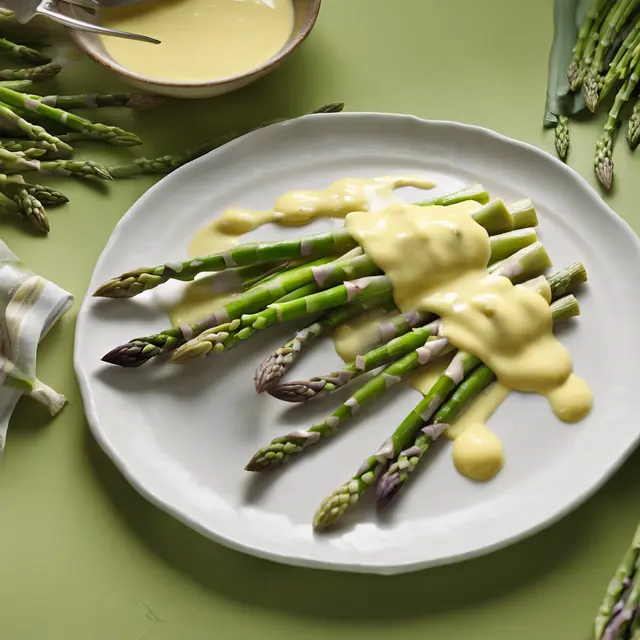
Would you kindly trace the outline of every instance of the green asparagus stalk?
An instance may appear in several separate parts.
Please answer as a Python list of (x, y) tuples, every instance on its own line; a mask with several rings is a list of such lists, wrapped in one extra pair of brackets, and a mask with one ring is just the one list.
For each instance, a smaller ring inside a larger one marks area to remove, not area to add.
[(567, 117), (559, 114), (557, 124), (555, 130), (555, 146), (557, 154), (562, 160), (566, 160), (570, 144), (569, 133), (569, 121)]
[(0, 86), (0, 101), (17, 108), (27, 110), (63, 124), (69, 128), (82, 133), (94, 139), (99, 139), (118, 146), (132, 146), (141, 144), (140, 139), (134, 134), (125, 131), (117, 127), (92, 122), (77, 115), (48, 105), (39, 100), (35, 100), (26, 95), (4, 87)]
[[(351, 397), (326, 419), (306, 430), (293, 432), (281, 437), (276, 438), (267, 446), (257, 451), (244, 469), (251, 471), (261, 471), (275, 467), (288, 460), (291, 455), (299, 453), (321, 439), (330, 437), (366, 404), (376, 399), (388, 389), (401, 381), (403, 377), (418, 367), (431, 361), (451, 348), (447, 339), (440, 336), (441, 322), (435, 322), (428, 326), (432, 334), (423, 346), (390, 364), (380, 373), (360, 387)], [(518, 262), (518, 254), (514, 254), (511, 264), (498, 275), (529, 278), (537, 275), (550, 265), (550, 261), (543, 246), (537, 242), (537, 249), (534, 255), (531, 251), (532, 245), (518, 252), (524, 257), (519, 269), (514, 269), (512, 265)]]
[(23, 188), (24, 189), (17, 189), (11, 196), (18, 206), (22, 216), (33, 226), (38, 230), (47, 234), (50, 230), (50, 225), (44, 208), (42, 204), (38, 199)]
[(601, 35), (601, 31), (603, 24), (608, 24), (610, 12), (612, 11), (616, 4), (615, 0), (606, 0), (598, 9), (595, 16), (583, 50), (582, 59), (578, 66), (577, 71), (569, 78), (571, 91), (575, 91), (580, 88), (585, 77), (592, 64), (594, 55)]
[[(256, 127), (247, 131), (233, 132), (215, 140), (204, 144), (192, 150), (188, 150), (182, 154), (166, 155), (155, 158), (139, 158), (129, 163), (109, 166), (109, 170), (116, 179), (123, 178), (129, 178), (141, 175), (165, 175), (185, 164), (227, 143), (252, 131), (253, 131), (287, 119), (277, 119), (261, 123)], [(344, 103), (329, 103), (310, 113), (334, 113), (341, 112), (344, 108)]]
[(589, 8), (580, 29), (577, 41), (573, 49), (573, 56), (568, 69), (567, 76), (572, 89), (575, 90), (574, 85), (578, 76), (584, 50), (590, 37), (595, 20), (607, 5), (608, 0), (596, 0)]
[(87, 93), (89, 94), (69, 95), (46, 95), (48, 96), (30, 95), (29, 97), (34, 100), (40, 101), (44, 104), (66, 110), (77, 109), (90, 109), (106, 107), (121, 107), (139, 110), (147, 110), (163, 103), (165, 99), (161, 96), (146, 94), (105, 94)]
[(611, 620), (615, 618), (623, 610), (621, 605), (616, 611), (616, 604), (620, 602), (624, 591), (631, 585), (631, 582), (637, 572), (636, 566), (640, 555), (640, 527), (638, 527), (635, 533), (632, 541), (607, 588), (605, 596), (596, 616), (595, 623), (595, 639), (600, 640), (603, 636)]
[(69, 146), (58, 138), (58, 141), (62, 144), (58, 145), (58, 151), (54, 152), (50, 151), (50, 143), (37, 140), (14, 138), (0, 138), (0, 146), (13, 153), (29, 153), (35, 150), (41, 150), (43, 154), (46, 154), (48, 159), (52, 159), (69, 158), (73, 152), (67, 152), (59, 148)]
[(488, 204), (490, 200), (489, 192), (480, 184), (476, 184), (448, 194), (429, 199), (418, 203), (422, 206), (431, 206), (436, 205), (443, 206), (447, 206), (471, 200), (475, 201), (482, 205)]
[[(621, 110), (629, 100), (640, 78), (640, 61), (634, 61), (634, 70), (626, 80), (615, 98), (613, 106), (609, 112), (602, 136), (597, 142), (594, 160), (594, 167), (597, 178), (607, 190), (611, 189), (613, 178), (613, 167), (612, 153), (614, 141), (619, 125), (619, 119)], [(640, 52), (640, 47), (637, 47), (634, 59)]]
[[(22, 80), (41, 81), (52, 77), (60, 73), (62, 67), (54, 63), (50, 63), (41, 66), (37, 66), (29, 68), (14, 70), (10, 69), (0, 70), (0, 78), (6, 80)], [(12, 91), (5, 86), (1, 89)], [(0, 97), (0, 100), (4, 100), (4, 97)], [(15, 105), (19, 107), (24, 105)]]
[(132, 297), (138, 294), (156, 287), (171, 279), (190, 281), (198, 274), (224, 270), (232, 267), (271, 262), (278, 260), (294, 260), (329, 254), (338, 254), (357, 246), (356, 241), (343, 229), (307, 236), (299, 240), (244, 244), (229, 250), (188, 260), (183, 262), (169, 263), (149, 268), (140, 268), (123, 274), (106, 282), (97, 289), (93, 296), (116, 298)]
[[(306, 260), (296, 260), (298, 261), (278, 262), (272, 264), (275, 266), (264, 265), (260, 264), (256, 265), (250, 265), (250, 267), (243, 267), (247, 269), (251, 267), (261, 270), (253, 277), (248, 278), (242, 282), (242, 288), (247, 290), (255, 286), (259, 286), (263, 284), (284, 272), (302, 265), (306, 263)], [(265, 270), (264, 266), (268, 266)]]
[(0, 8), (0, 20), (12, 21), (16, 18), (14, 12), (8, 9)]
[(45, 64), (51, 62), (51, 58), (42, 52), (26, 46), (17, 44), (3, 38), (0, 38), (0, 52), (15, 58), (23, 59), (36, 64)]
[(93, 161), (55, 160), (50, 161), (28, 160), (21, 157), (4, 149), (0, 148), (0, 166), (4, 169), (5, 173), (18, 173), (31, 172), (48, 173), (66, 176), (73, 175), (86, 178), (91, 177), (95, 177), (110, 181), (111, 176), (103, 166)]
[[(345, 269), (352, 269), (357, 273), (376, 267), (370, 261), (360, 260), (363, 256), (354, 256), (362, 250), (358, 248), (331, 263), (324, 265), (325, 258), (318, 260), (323, 264), (316, 264), (312, 262), (282, 274), (262, 286), (254, 287), (199, 323), (168, 329), (157, 334), (135, 339), (114, 349), (102, 358), (106, 362), (127, 367), (136, 367), (165, 351), (174, 350), (206, 331), (214, 328), (213, 334), (217, 334), (219, 325), (226, 324), (247, 314), (263, 309), (266, 305), (299, 288), (312, 283), (318, 287), (318, 273), (322, 273), (322, 282), (329, 284), (344, 277)], [(221, 341), (217, 336), (209, 342), (209, 351)], [(234, 331), (240, 327), (240, 323), (235, 323)], [(207, 347), (196, 346), (195, 349), (202, 349)], [(320, 271), (321, 267), (329, 267)]]
[[(403, 449), (415, 437), (411, 446), (397, 455), (397, 459), (382, 476), (379, 481), (377, 491), (377, 502), (379, 507), (385, 507), (391, 502), (407, 481), (425, 454), (442, 433), (453, 421), (466, 404), (495, 380), (495, 374), (478, 359), (473, 356), (459, 352), (459, 357), (465, 359), (463, 369), (466, 375), (473, 370), (464, 380), (446, 403), (437, 411), (430, 393), (425, 397), (403, 422), (396, 433), (403, 434), (397, 441), (402, 441)], [(579, 315), (579, 304), (573, 295), (568, 295), (550, 304), (554, 324)]]
[(61, 192), (47, 186), (35, 184), (27, 183), (22, 176), (18, 174), (12, 175), (0, 174), (0, 191), (11, 196), (18, 190), (24, 189), (31, 195), (44, 204), (55, 205), (63, 204), (68, 202), (68, 198)]
[[(627, 579), (628, 585), (623, 591), (623, 595), (613, 608), (612, 613), (613, 615), (602, 636), (603, 640), (613, 640), (629, 638), (628, 632), (632, 622), (637, 615), (640, 608), (640, 560), (636, 559), (632, 572), (631, 577)], [(637, 622), (634, 626), (638, 628)]]
[[(176, 263), (169, 263), (153, 267), (139, 268), (112, 279), (100, 286), (94, 296), (111, 298), (131, 297), (160, 285), (170, 279), (176, 279), (184, 281), (192, 280), (197, 274), (222, 270), (234, 266), (277, 260), (291, 260), (331, 253), (339, 253), (358, 245), (344, 228), (327, 233), (313, 235), (294, 241), (243, 244), (231, 250)], [(499, 233), (513, 229), (513, 219), (501, 200), (494, 200), (472, 214), (475, 220), (487, 229), (488, 233)]]
[(629, 120), (627, 132), (627, 140), (630, 147), (633, 151), (637, 147), (640, 140), (640, 98), (638, 98), (634, 104), (631, 116)]
[[(32, 124), (23, 118), (5, 105), (0, 102), (0, 117), (15, 126), (31, 140), (40, 142), (40, 147), (47, 151), (60, 152), (71, 154), (73, 152), (73, 148), (65, 142), (61, 141), (55, 136), (49, 133), (41, 126)], [(14, 152), (14, 149), (9, 150)]]
[[(342, 369), (323, 376), (318, 376), (304, 381), (294, 381), (270, 388), (268, 393), (278, 399), (288, 402), (302, 403), (314, 398), (319, 398), (340, 388), (356, 378), (364, 374), (401, 357), (421, 347), (431, 335), (431, 329), (418, 326), (427, 322), (430, 318), (429, 314), (414, 311), (403, 315), (411, 320), (400, 326), (400, 331), (395, 331), (395, 337), (389, 334), (385, 323), (381, 323), (380, 330), (382, 345), (373, 349), (364, 355), (359, 355), (355, 361), (345, 364)], [(538, 240), (534, 229), (524, 229), (501, 235), (515, 237), (510, 251), (492, 253), (492, 258), (505, 258), (513, 255), (513, 264), (519, 264), (524, 255), (516, 253), (521, 249), (533, 244)], [(500, 262), (497, 267), (490, 267), (488, 272), (496, 274), (512, 272), (508, 262)], [(529, 242), (520, 244), (514, 234), (522, 234), (522, 238)], [(567, 284), (562, 282), (557, 285), (566, 288)], [(492, 241), (502, 236), (493, 236)]]
[(612, 11), (611, 19), (609, 23), (605, 25), (604, 32), (600, 39), (596, 49), (591, 67), (585, 77), (582, 87), (582, 93), (586, 104), (590, 111), (595, 112), (598, 103), (599, 95), (599, 86), (605, 53), (606, 53), (616, 35), (622, 28), (631, 11), (633, 11), (637, 5), (639, 0), (619, 0)]
[(22, 93), (29, 92), (35, 85), (34, 81), (28, 80), (0, 80), (0, 85)]
[[(318, 337), (330, 331), (348, 320), (361, 314), (370, 309), (381, 306), (383, 313), (394, 310), (396, 306), (391, 302), (375, 298), (362, 303), (339, 307), (325, 314), (315, 322), (299, 331), (286, 343), (262, 361), (256, 370), (254, 377), (256, 391), (260, 393), (277, 384), (293, 364), (303, 349)], [(419, 317), (421, 315), (416, 312), (413, 316), (409, 314), (401, 314), (406, 324), (411, 322), (412, 317)]]
[(514, 225), (514, 230), (524, 229), (538, 226), (538, 222), (537, 213), (532, 201), (529, 197), (515, 202), (508, 206), (508, 210), (512, 217)]
[(614, 57), (606, 74), (602, 81), (600, 89), (600, 93), (598, 102), (601, 103), (620, 79), (627, 74), (632, 55), (635, 48), (640, 42), (640, 23), (639, 21), (631, 32), (627, 36)]

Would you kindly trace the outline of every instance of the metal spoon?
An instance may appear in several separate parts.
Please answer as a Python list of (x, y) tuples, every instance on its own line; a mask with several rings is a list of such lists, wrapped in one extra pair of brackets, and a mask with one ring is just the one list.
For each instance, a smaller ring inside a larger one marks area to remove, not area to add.
[[(111, 29), (77, 19), (59, 11), (58, 0), (1, 0), (0, 4), (5, 8), (13, 11), (18, 22), (25, 23), (37, 15), (42, 15), (71, 28), (104, 35), (142, 41), (160, 45), (160, 41), (152, 37)], [(104, 5), (115, 6), (119, 4), (127, 4), (135, 0), (108, 0)], [(89, 0), (95, 7), (103, 6), (103, 3)], [(84, 3), (74, 0), (69, 4), (84, 5)], [(83, 6), (90, 10), (91, 6)]]

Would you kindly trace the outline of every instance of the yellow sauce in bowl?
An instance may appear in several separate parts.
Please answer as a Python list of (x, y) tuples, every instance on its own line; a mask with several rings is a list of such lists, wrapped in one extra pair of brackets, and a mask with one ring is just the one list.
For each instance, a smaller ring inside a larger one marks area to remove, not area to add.
[(287, 42), (293, 30), (294, 14), (292, 0), (151, 0), (128, 6), (101, 11), (101, 24), (106, 27), (150, 35), (162, 41), (157, 45), (112, 37), (102, 37), (104, 48), (114, 60), (131, 71), (154, 79), (193, 82), (201, 82), (239, 75), (260, 65), (278, 53)]

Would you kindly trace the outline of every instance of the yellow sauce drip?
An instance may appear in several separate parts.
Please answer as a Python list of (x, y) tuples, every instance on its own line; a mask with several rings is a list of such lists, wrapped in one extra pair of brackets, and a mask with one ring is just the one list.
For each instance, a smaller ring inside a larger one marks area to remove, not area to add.
[(504, 463), (503, 448), (502, 444), (498, 437), (485, 426), (482, 422), (470, 425), (453, 443), (453, 459), (455, 466), (459, 473), (475, 481), (487, 481), (494, 477), (502, 468)]
[(197, 232), (189, 246), (189, 255), (193, 257), (227, 249), (239, 243), (242, 235), (268, 223), (272, 223), (287, 227), (308, 225), (317, 218), (330, 218), (343, 219), (349, 213), (355, 211), (369, 211), (371, 198), (375, 196), (383, 199), (392, 197), (394, 189), (410, 186), (422, 189), (432, 189), (436, 184), (428, 179), (417, 176), (384, 176), (371, 179), (349, 178), (336, 181), (324, 190), (310, 191), (293, 191), (285, 193), (277, 199), (272, 209), (266, 211), (237, 208), (232, 208), (225, 211), (215, 220)]
[(178, 81), (199, 82), (238, 75), (259, 66), (279, 52), (287, 42), (293, 30), (294, 13), (292, 0), (155, 0), (117, 8), (101, 10), (101, 23), (107, 27), (149, 35), (162, 41), (157, 45), (110, 37), (102, 37), (103, 45), (112, 58), (130, 70), (152, 78)]
[[(428, 190), (435, 186), (435, 182), (419, 176), (401, 175), (376, 177), (371, 179), (353, 178), (337, 180), (324, 190), (312, 191), (291, 191), (280, 196), (276, 201), (273, 208), (265, 211), (236, 208), (225, 210), (218, 218), (195, 233), (188, 247), (188, 257), (192, 258), (226, 250), (240, 243), (242, 235), (271, 222), (284, 226), (299, 226), (308, 224), (317, 218), (343, 218), (352, 211), (369, 211), (371, 198), (376, 197), (383, 200), (392, 198), (394, 189), (409, 186)], [(187, 322), (195, 322), (209, 315), (229, 300), (229, 296), (213, 292), (207, 285), (207, 277), (186, 286), (182, 299), (171, 308), (169, 316), (174, 326)], [(344, 347), (335, 347), (345, 353), (359, 349), (355, 335), (348, 339), (338, 336), (337, 341), (344, 341)], [(346, 328), (341, 335), (346, 336)]]
[(332, 332), (332, 337), (336, 353), (345, 362), (351, 362), (358, 356), (366, 353), (381, 341), (379, 322), (390, 315), (379, 307), (370, 310), (356, 317), (349, 319)]
[[(474, 354), (493, 370), (504, 388), (540, 393), (548, 397), (552, 409), (561, 420), (574, 421), (585, 417), (591, 406), (591, 393), (586, 383), (572, 376), (572, 361), (568, 351), (554, 338), (552, 317), (549, 305), (549, 290), (538, 281), (532, 286), (514, 286), (507, 278), (487, 274), (486, 267), (490, 254), (489, 234), (470, 216), (479, 206), (476, 202), (466, 202), (455, 205), (423, 207), (406, 204), (395, 204), (377, 212), (353, 212), (346, 217), (346, 228), (392, 281), (396, 306), (403, 312), (414, 310), (436, 313), (441, 318), (444, 336), (457, 348)], [(502, 467), (502, 448), (497, 438), (486, 429), (481, 418), (459, 432), (454, 453), (457, 469), (475, 479), (488, 479)]]

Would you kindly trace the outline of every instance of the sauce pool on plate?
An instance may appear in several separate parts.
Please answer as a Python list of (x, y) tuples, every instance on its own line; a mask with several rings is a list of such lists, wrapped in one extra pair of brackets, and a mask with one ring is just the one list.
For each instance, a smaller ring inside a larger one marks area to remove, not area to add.
[(101, 23), (106, 27), (150, 35), (161, 40), (161, 44), (153, 45), (120, 38), (102, 37), (103, 45), (113, 59), (131, 71), (156, 79), (191, 82), (199, 82), (239, 75), (263, 63), (278, 53), (287, 42), (293, 30), (294, 14), (292, 0), (154, 0), (101, 11)]

